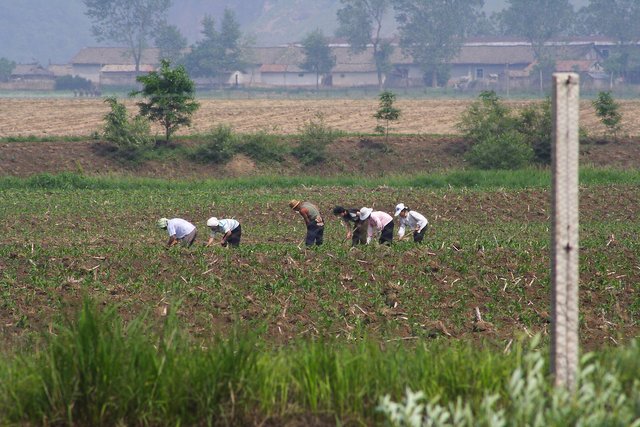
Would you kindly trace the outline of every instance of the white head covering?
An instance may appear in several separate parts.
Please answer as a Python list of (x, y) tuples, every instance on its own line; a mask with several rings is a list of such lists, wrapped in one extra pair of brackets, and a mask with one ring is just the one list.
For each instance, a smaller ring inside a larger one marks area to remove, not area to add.
[(373, 211), (373, 209), (372, 208), (362, 207), (359, 212), (359, 216), (360, 220), (366, 220), (370, 216)]
[(398, 217), (397, 216), (401, 213), (400, 212), (405, 209), (405, 205), (402, 203), (400, 203), (396, 205), (395, 210), (394, 216)]
[(157, 226), (158, 227), (162, 229), (167, 228), (168, 224), (168, 219), (166, 218), (159, 218), (156, 224)]
[(218, 227), (219, 223), (219, 221), (216, 217), (212, 217), (207, 220), (207, 226), (210, 227)]

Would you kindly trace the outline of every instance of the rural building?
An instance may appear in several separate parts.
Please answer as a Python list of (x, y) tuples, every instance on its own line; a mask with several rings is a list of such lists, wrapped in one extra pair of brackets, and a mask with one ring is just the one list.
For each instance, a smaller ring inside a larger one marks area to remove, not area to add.
[[(463, 90), (497, 89), (502, 90), (531, 88), (537, 84), (538, 76), (533, 73), (537, 64), (531, 44), (522, 39), (502, 37), (468, 39), (450, 62), (448, 85)], [(316, 87), (316, 74), (299, 67), (305, 60), (301, 44), (291, 44), (280, 46), (251, 48), (248, 55), (250, 64), (245, 70), (236, 70), (214, 78), (194, 78), (196, 86), (202, 88), (221, 86), (267, 87), (280, 88)], [(612, 40), (601, 37), (583, 37), (547, 42), (548, 53), (555, 59), (557, 71), (576, 71), (581, 74), (585, 87), (596, 89), (609, 87), (613, 82), (611, 77), (602, 66), (604, 60), (618, 48)], [(83, 49), (71, 60), (71, 74), (80, 76), (102, 85), (134, 86), (136, 75), (132, 56), (126, 48), (97, 47)], [(368, 47), (362, 52), (354, 53), (346, 43), (330, 44), (335, 60), (335, 65), (331, 72), (319, 77), (319, 85), (345, 88), (354, 87), (377, 87), (378, 79), (372, 47)], [(382, 77), (384, 86), (391, 88), (418, 87), (424, 86), (426, 81), (421, 67), (413, 62), (412, 58), (396, 45), (390, 57), (391, 67)], [(142, 73), (154, 70), (159, 62), (159, 50), (154, 48), (144, 50), (140, 68)]]
[(0, 83), (0, 89), (11, 90), (42, 90), (47, 91), (55, 89), (55, 74), (36, 63), (32, 64), (17, 64), (11, 74), (8, 82)]
[(103, 66), (100, 70), (99, 79), (99, 86), (131, 86), (136, 84), (136, 77), (141, 74), (146, 74), (155, 70), (155, 66), (147, 64), (141, 64), (139, 68), (139, 72), (135, 72), (135, 65), (131, 64), (125, 65), (120, 65), (111, 64)]
[[(95, 84), (100, 84), (101, 80), (101, 73), (104, 66), (131, 66), (136, 64), (129, 49), (117, 47), (88, 47), (82, 49), (72, 58), (71, 63), (73, 74), (89, 80)], [(159, 49), (155, 48), (143, 49), (140, 65), (141, 70), (153, 68), (159, 63)], [(129, 72), (129, 85), (135, 85), (135, 72)], [(116, 71), (117, 76), (112, 77), (120, 81), (124, 78), (125, 71)]]

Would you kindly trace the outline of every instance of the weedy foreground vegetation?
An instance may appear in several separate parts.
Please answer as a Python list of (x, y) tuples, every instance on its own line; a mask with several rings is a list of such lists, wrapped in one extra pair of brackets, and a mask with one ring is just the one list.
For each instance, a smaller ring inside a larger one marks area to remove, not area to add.
[[(429, 402), (439, 396), (440, 412), (481, 414), (488, 404), (525, 423), (536, 418), (543, 407), (559, 426), (577, 422), (586, 404), (599, 405), (600, 424), (626, 425), (639, 416), (638, 348), (633, 339), (640, 329), (640, 245), (639, 241), (640, 175), (637, 171), (584, 170), (581, 177), (581, 316), (580, 331), (583, 349), (598, 351), (583, 362), (588, 375), (581, 384), (599, 399), (581, 393), (563, 412), (553, 406), (554, 398), (547, 385), (529, 382), (543, 374), (529, 355), (544, 354), (549, 332), (549, 173), (538, 169), (513, 172), (457, 172), (441, 175), (377, 179), (264, 177), (202, 182), (87, 177), (71, 174), (0, 179), (3, 244), (0, 248), (0, 330), (5, 350), (0, 357), (0, 419), (3, 423), (72, 424), (283, 424), (341, 424), (402, 423), (389, 399), (376, 411), (383, 395), (399, 401), (407, 389), (423, 391)], [(351, 249), (344, 240), (344, 228), (328, 214), (335, 204), (373, 207), (390, 212), (399, 200), (423, 213), (431, 220), (425, 246), (400, 241), (390, 248), (362, 247)], [(202, 247), (163, 249), (167, 235), (153, 227), (157, 217), (181, 216), (199, 226), (199, 244), (206, 239), (205, 219), (213, 215), (238, 218), (243, 226), (243, 244), (238, 250)], [(286, 204), (293, 196), (315, 201), (328, 220), (324, 246), (311, 250), (298, 249), (305, 229)], [(539, 391), (527, 410), (511, 405), (517, 396), (514, 383)], [(491, 425), (471, 414), (467, 425)], [(526, 342), (538, 333), (542, 344)]]

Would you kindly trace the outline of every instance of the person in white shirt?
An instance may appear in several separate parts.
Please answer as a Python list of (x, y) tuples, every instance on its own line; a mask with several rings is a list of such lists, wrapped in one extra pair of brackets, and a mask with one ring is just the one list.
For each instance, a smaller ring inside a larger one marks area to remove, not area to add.
[(429, 221), (421, 214), (413, 210), (401, 203), (396, 206), (394, 216), (400, 217), (398, 233), (399, 240), (402, 240), (405, 234), (405, 229), (408, 228), (413, 231), (413, 238), (414, 242), (419, 243), (423, 242), (425, 232)]
[(210, 246), (213, 242), (216, 233), (221, 233), (223, 236), (221, 241), (221, 245), (226, 248), (228, 244), (232, 247), (238, 247), (240, 243), (242, 231), (240, 223), (234, 219), (218, 219), (215, 217), (210, 217), (207, 222), (207, 226), (211, 229), (211, 234), (206, 246)]
[(197, 235), (197, 230), (195, 226), (186, 220), (179, 218), (168, 219), (166, 218), (160, 218), (157, 222), (157, 226), (162, 229), (167, 229), (169, 236), (169, 240), (167, 243), (167, 247), (171, 247), (179, 242), (184, 246), (189, 247), (193, 244)]

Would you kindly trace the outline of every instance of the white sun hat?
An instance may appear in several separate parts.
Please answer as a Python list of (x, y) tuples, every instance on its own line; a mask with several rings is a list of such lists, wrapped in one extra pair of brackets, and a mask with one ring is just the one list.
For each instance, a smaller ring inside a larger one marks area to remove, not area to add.
[(366, 220), (370, 216), (373, 211), (373, 209), (372, 208), (362, 207), (359, 212), (359, 216), (360, 220)]
[(394, 216), (398, 217), (397, 216), (401, 213), (400, 212), (405, 209), (405, 205), (402, 203), (400, 203), (396, 205), (395, 210)]
[(157, 227), (162, 229), (167, 228), (169, 219), (165, 218), (159, 218), (156, 223)]
[(207, 220), (207, 226), (210, 227), (218, 227), (219, 223), (219, 221), (216, 217), (212, 217)]

